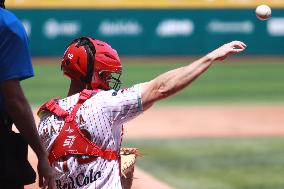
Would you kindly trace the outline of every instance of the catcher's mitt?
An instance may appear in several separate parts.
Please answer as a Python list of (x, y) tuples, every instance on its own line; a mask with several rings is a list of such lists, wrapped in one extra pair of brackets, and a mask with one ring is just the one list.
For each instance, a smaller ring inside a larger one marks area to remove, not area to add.
[(120, 152), (121, 160), (121, 181), (122, 189), (130, 189), (132, 185), (134, 169), (136, 161), (136, 158), (139, 154), (139, 152), (137, 148), (121, 148)]

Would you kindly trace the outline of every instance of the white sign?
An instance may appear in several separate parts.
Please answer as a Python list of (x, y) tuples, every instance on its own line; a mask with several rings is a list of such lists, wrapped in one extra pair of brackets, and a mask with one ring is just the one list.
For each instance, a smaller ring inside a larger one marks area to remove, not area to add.
[(56, 20), (54, 19), (50, 19), (45, 22), (43, 30), (44, 30), (44, 34), (49, 38), (54, 38), (60, 36), (73, 36), (77, 35), (80, 31), (81, 27), (79, 22), (75, 21), (64, 21), (60, 23)]
[(99, 26), (99, 30), (98, 28), (100, 34), (106, 36), (120, 36), (118, 35), (125, 36), (136, 36), (142, 33), (143, 32), (143, 28), (137, 21), (129, 20), (122, 20), (114, 21), (104, 20), (104, 22), (103, 20)]
[(194, 25), (192, 21), (188, 19), (168, 19), (166, 20), (165, 20), (160, 23), (159, 24), (156, 29), (156, 34), (161, 37), (168, 37), (185, 36), (189, 36), (193, 33), (194, 29)]
[(278, 37), (280, 36), (284, 36), (284, 19), (283, 17), (281, 18), (270, 18), (272, 19), (268, 20), (267, 27), (268, 33), (272, 36)]
[(230, 21), (226, 21), (212, 20), (214, 21), (210, 21), (207, 27), (208, 32), (212, 33), (229, 34), (252, 34), (254, 30), (254, 24), (250, 21), (249, 20), (243, 21), (236, 21), (234, 22)]

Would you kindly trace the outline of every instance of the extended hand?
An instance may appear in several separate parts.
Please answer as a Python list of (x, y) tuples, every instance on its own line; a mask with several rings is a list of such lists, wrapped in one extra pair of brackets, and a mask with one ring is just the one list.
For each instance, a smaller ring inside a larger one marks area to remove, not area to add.
[(211, 52), (206, 56), (208, 56), (214, 60), (222, 60), (226, 59), (229, 55), (239, 53), (246, 49), (246, 44), (240, 41), (232, 41), (232, 42), (225, 44), (222, 46)]

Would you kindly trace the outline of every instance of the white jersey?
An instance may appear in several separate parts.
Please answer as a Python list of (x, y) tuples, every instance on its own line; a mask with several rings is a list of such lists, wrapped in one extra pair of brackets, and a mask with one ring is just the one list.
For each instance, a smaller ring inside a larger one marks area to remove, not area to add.
[[(76, 120), (81, 131), (97, 145), (105, 149), (110, 149), (114, 151), (119, 151), (121, 146), (122, 134), (122, 127), (124, 123), (134, 118), (142, 112), (141, 100), (140, 85), (135, 85), (133, 87), (115, 92), (114, 90), (106, 91), (100, 91), (82, 104), (76, 115)], [(116, 159), (111, 161), (100, 158), (93, 158), (86, 156), (81, 157), (70, 155), (68, 157), (54, 162), (53, 165), (57, 172), (55, 180), (55, 185), (57, 189), (81, 188), (84, 189), (120, 189), (121, 187), (119, 168), (119, 163)], [(58, 135), (64, 123), (63, 118), (60, 118), (49, 112), (42, 114), (38, 130), (41, 140), (48, 151), (50, 151), (54, 141)], [(79, 94), (76, 94), (59, 101), (59, 106), (70, 113), (77, 102)]]

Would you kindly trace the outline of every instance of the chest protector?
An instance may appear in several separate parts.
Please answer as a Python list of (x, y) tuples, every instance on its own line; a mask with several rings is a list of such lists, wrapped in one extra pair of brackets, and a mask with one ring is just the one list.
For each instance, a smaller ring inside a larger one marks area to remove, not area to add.
[(40, 107), (39, 112), (44, 111), (49, 111), (59, 117), (64, 118), (64, 124), (54, 142), (50, 152), (48, 158), (51, 164), (55, 161), (61, 158), (65, 157), (69, 155), (76, 155), (81, 156), (85, 155), (90, 156), (100, 157), (107, 160), (118, 160), (119, 158), (118, 152), (110, 149), (103, 149), (99, 146), (94, 143), (87, 138), (85, 136), (81, 131), (78, 126), (78, 124), (75, 117), (78, 110), (85, 101), (91, 97), (94, 91), (88, 90), (84, 90), (80, 93), (78, 101), (71, 112), (69, 113), (63, 109), (58, 105), (58, 99), (52, 99)]

